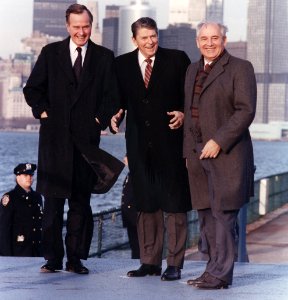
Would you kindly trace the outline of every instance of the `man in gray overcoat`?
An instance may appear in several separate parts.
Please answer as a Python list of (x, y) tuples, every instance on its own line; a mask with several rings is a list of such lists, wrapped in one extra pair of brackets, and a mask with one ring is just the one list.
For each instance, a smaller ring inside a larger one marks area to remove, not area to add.
[(184, 152), (188, 169), (190, 188), (193, 208), (198, 209), (202, 247), (208, 254), (209, 259), (205, 271), (199, 278), (188, 280), (188, 284), (201, 288), (208, 288), (212, 289), (227, 288), (232, 282), (235, 252), (234, 228), (239, 210), (249, 199), (253, 195), (254, 171), (253, 150), (250, 134), (248, 129), (254, 118), (256, 106), (256, 82), (253, 68), (250, 62), (231, 56), (225, 49), (227, 28), (223, 24), (209, 23), (199, 23), (196, 41), (202, 55), (199, 61), (190, 65), (187, 71), (185, 85)]

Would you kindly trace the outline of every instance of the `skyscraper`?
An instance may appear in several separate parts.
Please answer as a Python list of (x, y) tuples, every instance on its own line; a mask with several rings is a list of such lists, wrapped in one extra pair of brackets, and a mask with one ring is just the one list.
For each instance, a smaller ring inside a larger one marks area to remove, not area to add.
[(68, 36), (65, 24), (65, 12), (68, 6), (76, 2), (75, 0), (34, 0), (33, 19), (33, 31), (38, 31), (45, 34), (52, 36), (59, 36), (64, 38)]
[(257, 100), (257, 107), (255, 123), (267, 123), (271, 121), (288, 121), (288, 63), (286, 51), (288, 44), (288, 33), (286, 29), (288, 26), (288, 0), (250, 0), (248, 7), (247, 53), (247, 59), (251, 61), (254, 67), (256, 75), (258, 95)]
[(148, 1), (134, 0), (136, 1), (131, 1), (130, 5), (120, 7), (119, 16), (119, 24), (118, 47), (118, 55), (126, 53), (131, 51), (135, 48), (131, 40), (132, 33), (131, 32), (131, 24), (141, 17), (150, 17), (154, 19), (156, 18), (156, 10), (149, 5)]
[(105, 9), (105, 18), (103, 19), (102, 40), (102, 45), (113, 51), (115, 56), (117, 56), (118, 48), (118, 43), (119, 21), (119, 14), (120, 6), (112, 5), (108, 5)]
[(189, 23), (189, 10), (188, 12), (189, 4), (190, 0), (170, 0), (169, 9), (169, 24), (173, 24), (171, 25), (182, 23)]
[(224, 0), (170, 0), (169, 15), (169, 24), (190, 23), (194, 29), (197, 25), (197, 24), (204, 20), (205, 20), (223, 23), (223, 10)]
[[(102, 38), (99, 25), (99, 14), (98, 1), (94, 0), (88, 0), (86, 6), (91, 12), (93, 16), (93, 20), (91, 36), (91, 40), (97, 44), (102, 44)], [(74, 2), (75, 4), (75, 1)]]
[(196, 61), (200, 58), (200, 53), (197, 47), (195, 42), (196, 36), (196, 30), (191, 28), (190, 24), (177, 24), (175, 25), (170, 25), (165, 29), (159, 30), (159, 44), (161, 47), (182, 50), (188, 55), (192, 63)]

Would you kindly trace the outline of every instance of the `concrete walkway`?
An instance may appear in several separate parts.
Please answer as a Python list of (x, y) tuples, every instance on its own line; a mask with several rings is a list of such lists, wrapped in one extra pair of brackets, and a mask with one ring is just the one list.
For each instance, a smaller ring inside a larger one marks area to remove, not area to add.
[(67, 299), (71, 300), (78, 299), (84, 300), (89, 299), (114, 300), (161, 300), (187, 300), (232, 300), (281, 300), (288, 299), (288, 264), (268, 264), (236, 263), (233, 284), (228, 290), (199, 290), (187, 285), (186, 281), (190, 278), (199, 275), (203, 271), (205, 262), (186, 261), (181, 280), (170, 282), (162, 282), (159, 277), (130, 278), (126, 277), (127, 271), (138, 267), (138, 262), (133, 260), (100, 259), (96, 258), (89, 259), (86, 265), (90, 268), (91, 273), (87, 275), (77, 275), (63, 271), (52, 274), (39, 273), (39, 268), (44, 260), (40, 258), (23, 258), (1, 257), (0, 262), (0, 300), (46, 300)]
[[(138, 268), (139, 264), (138, 260), (125, 259), (91, 258), (85, 264), (91, 271), (89, 275), (81, 275), (73, 274), (63, 271), (52, 274), (43, 274), (38, 271), (44, 260), (39, 258), (0, 257), (0, 300), (47, 300), (66, 299), (72, 300), (76, 299), (85, 300), (91, 299), (108, 300), (171, 300), (258, 300), (288, 300), (288, 206), (287, 205), (247, 227), (247, 246), (250, 263), (235, 263), (234, 283), (228, 290), (199, 290), (187, 285), (186, 281), (202, 273), (206, 263), (202, 261), (190, 260), (197, 254), (194, 248), (188, 251), (181, 280), (172, 282), (161, 282), (160, 277), (129, 278), (125, 275), (130, 269)], [(163, 262), (164, 269), (167, 263)]]

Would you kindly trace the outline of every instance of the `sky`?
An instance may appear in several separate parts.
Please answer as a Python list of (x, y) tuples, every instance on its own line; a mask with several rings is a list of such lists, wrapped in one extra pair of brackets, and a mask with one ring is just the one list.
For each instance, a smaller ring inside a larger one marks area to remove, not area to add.
[[(0, 57), (7, 58), (12, 54), (21, 51), (21, 39), (30, 36), (32, 31), (33, 0), (0, 0), (0, 32), (1, 38)], [(229, 30), (227, 36), (229, 41), (246, 40), (247, 10), (248, 0), (224, 0), (224, 24), (228, 26)], [(150, 5), (156, 8), (157, 20), (158, 26), (160, 29), (165, 28), (168, 23), (168, 4), (169, 0), (149, 0)], [(105, 5), (109, 5), (113, 4), (120, 5), (125, 5), (130, 4), (131, 0), (98, 0), (99, 6), (99, 14), (102, 19), (104, 15)], [(85, 0), (81, 1), (81, 3), (85, 4)]]

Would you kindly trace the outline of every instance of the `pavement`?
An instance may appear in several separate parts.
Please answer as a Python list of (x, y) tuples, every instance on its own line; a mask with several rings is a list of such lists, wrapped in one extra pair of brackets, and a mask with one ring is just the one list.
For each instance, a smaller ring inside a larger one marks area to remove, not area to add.
[[(203, 272), (206, 262), (198, 259), (196, 249), (188, 249), (181, 280), (169, 282), (162, 282), (158, 276), (150, 276), (142, 278), (130, 278), (125, 275), (128, 271), (139, 267), (139, 261), (126, 258), (90, 258), (85, 264), (90, 270), (90, 275), (80, 275), (63, 271), (51, 274), (38, 272), (43, 262), (43, 258), (0, 257), (0, 300), (34, 300), (67, 299), (72, 300), (77, 299), (84, 300), (89, 299), (114, 300), (159, 300), (163, 299), (168, 300), (219, 300), (283, 300), (288, 298), (288, 205), (267, 215), (256, 222), (247, 226), (247, 248), (250, 263), (235, 263), (233, 285), (226, 290), (199, 290), (187, 285), (186, 281), (191, 278), (196, 277)], [(166, 268), (166, 264), (163, 260), (163, 268)]]

